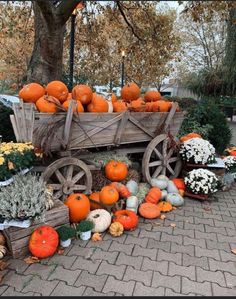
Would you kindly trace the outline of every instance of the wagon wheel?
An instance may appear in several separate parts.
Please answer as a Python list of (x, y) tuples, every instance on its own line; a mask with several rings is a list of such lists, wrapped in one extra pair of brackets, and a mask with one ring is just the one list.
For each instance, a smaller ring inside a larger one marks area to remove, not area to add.
[(53, 195), (55, 199), (64, 199), (70, 194), (74, 192), (79, 192), (90, 193), (92, 185), (92, 176), (90, 171), (87, 165), (82, 161), (76, 158), (71, 158), (65, 157), (67, 158), (62, 158), (57, 160), (48, 166), (42, 175), (44, 180), (48, 186), (52, 187), (53, 191)]
[(150, 183), (152, 178), (156, 178), (158, 175), (163, 174), (171, 177), (177, 177), (181, 170), (182, 163), (180, 158), (177, 152), (173, 146), (171, 146), (171, 141), (170, 137), (166, 134), (161, 134), (154, 138), (148, 145), (145, 151), (142, 162), (142, 171), (144, 180)]

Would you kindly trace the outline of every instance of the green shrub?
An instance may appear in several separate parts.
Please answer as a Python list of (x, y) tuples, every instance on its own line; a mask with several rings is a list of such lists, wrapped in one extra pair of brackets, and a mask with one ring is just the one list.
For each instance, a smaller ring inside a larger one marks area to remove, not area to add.
[(13, 112), (11, 108), (7, 107), (1, 103), (0, 104), (0, 135), (2, 135), (2, 141), (8, 142), (11, 141), (16, 141), (14, 133), (10, 119), (10, 114), (13, 114)]
[(176, 101), (178, 102), (181, 109), (186, 110), (192, 107), (197, 105), (198, 102), (194, 99), (190, 97), (183, 97), (183, 98), (175, 96), (165, 96), (165, 98), (170, 100), (171, 101)]

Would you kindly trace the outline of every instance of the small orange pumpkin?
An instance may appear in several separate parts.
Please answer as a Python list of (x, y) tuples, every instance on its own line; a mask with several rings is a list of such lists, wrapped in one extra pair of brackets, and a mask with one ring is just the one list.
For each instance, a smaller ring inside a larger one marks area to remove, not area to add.
[(148, 91), (147, 91), (144, 96), (145, 101), (148, 102), (157, 101), (161, 100), (161, 96), (160, 92), (152, 90)]
[(113, 104), (118, 101), (118, 100), (117, 96), (113, 93), (112, 92), (111, 98), (112, 104)]
[(145, 202), (156, 204), (158, 203), (161, 198), (162, 194), (161, 190), (160, 189), (156, 187), (152, 187), (149, 191), (145, 198)]
[(39, 112), (46, 113), (56, 113), (61, 105), (59, 101), (55, 98), (54, 97), (45, 95), (37, 100), (36, 104), (35, 104)]
[[(157, 102), (153, 102), (152, 105), (152, 111), (154, 112), (158, 112), (159, 110), (159, 101), (155, 101)], [(147, 102), (146, 104), (148, 104)]]
[(37, 83), (30, 83), (26, 85), (19, 91), (19, 97), (25, 102), (37, 103), (36, 102), (37, 100), (45, 95), (45, 91), (44, 87)]
[(142, 98), (138, 98), (138, 99), (131, 102), (130, 107), (131, 110), (137, 112), (141, 112), (145, 111), (146, 107), (145, 103)]
[(153, 104), (155, 103), (151, 102), (147, 102), (145, 105), (145, 111), (148, 112), (152, 112), (153, 110)]
[(112, 181), (116, 181), (119, 182), (123, 180), (127, 177), (128, 173), (128, 169), (127, 165), (124, 162), (112, 160), (108, 162), (105, 167), (105, 174), (108, 179)]
[(127, 110), (127, 104), (123, 101), (119, 100), (119, 102), (117, 99), (117, 101), (113, 103), (113, 111), (116, 112), (122, 112)]
[(91, 102), (87, 107), (88, 111), (91, 112), (99, 113), (108, 112), (109, 106), (107, 100), (102, 96), (95, 93), (93, 93), (92, 101)]
[(127, 197), (131, 196), (131, 194), (128, 188), (123, 184), (117, 182), (113, 182), (109, 185), (115, 188), (118, 192), (121, 198), (129, 198)]
[(171, 211), (173, 207), (172, 206), (169, 202), (163, 201), (162, 201), (157, 204), (157, 205), (161, 212), (167, 212)]
[(152, 203), (146, 202), (147, 203), (142, 203), (139, 207), (139, 214), (143, 217), (148, 219), (152, 219), (156, 218), (160, 216), (161, 212), (157, 205)]
[(140, 97), (141, 92), (139, 86), (135, 83), (129, 83), (122, 87), (121, 92), (121, 98), (126, 101), (129, 102), (136, 100)]
[(234, 150), (230, 152), (230, 156), (235, 156), (236, 158), (236, 151)]
[(83, 105), (87, 105), (88, 104), (92, 101), (93, 95), (92, 89), (87, 85), (79, 84), (81, 85), (76, 85), (72, 90), (72, 98), (76, 100), (81, 102)]
[(101, 190), (99, 194), (100, 199), (100, 203), (101, 202), (106, 205), (112, 205), (118, 201), (119, 199), (119, 194), (117, 190), (114, 187), (110, 186), (104, 186)]
[(162, 100), (161, 100), (157, 102), (158, 107), (159, 107), (158, 111), (163, 112), (168, 112), (170, 110), (171, 106), (172, 106), (170, 102)]
[(68, 93), (67, 100), (71, 100), (72, 98), (72, 93)]
[(173, 182), (178, 189), (180, 189), (185, 190), (186, 188), (186, 186), (184, 182), (184, 179), (180, 178), (175, 178), (171, 180), (173, 181)]
[(67, 86), (62, 82), (60, 81), (51, 81), (46, 87), (46, 91), (49, 96), (52, 96), (59, 100), (62, 104), (67, 98), (69, 93)]
[(180, 142), (183, 142), (193, 138), (202, 138), (200, 134), (192, 132), (192, 133), (187, 134), (183, 136), (180, 138)]
[[(100, 202), (100, 196), (99, 194), (101, 193), (97, 192), (93, 192), (93, 193), (89, 195), (90, 205), (90, 209), (91, 211), (97, 209), (101, 209), (101, 205), (99, 204)], [(98, 203), (95, 203), (96, 202)]]
[(68, 196), (65, 201), (64, 204), (68, 206), (69, 210), (69, 212), (70, 222), (75, 223), (85, 219), (88, 215), (90, 211), (90, 203), (88, 197), (84, 194), (80, 193), (76, 193)]
[(133, 211), (127, 210), (119, 210), (114, 213), (113, 222), (118, 222), (122, 224), (124, 228), (124, 230), (134, 230), (138, 224), (138, 217)]
[[(77, 112), (79, 113), (84, 112), (84, 108), (80, 101), (76, 101), (76, 106), (74, 106), (73, 111), (73, 112)], [(67, 111), (69, 107), (70, 100), (66, 100), (62, 105)]]

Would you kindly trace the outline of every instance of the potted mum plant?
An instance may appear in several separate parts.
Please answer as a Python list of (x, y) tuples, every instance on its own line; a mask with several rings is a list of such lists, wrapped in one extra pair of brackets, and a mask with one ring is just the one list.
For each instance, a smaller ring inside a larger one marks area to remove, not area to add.
[(84, 240), (89, 240), (91, 237), (91, 232), (94, 227), (94, 223), (92, 221), (88, 220), (83, 220), (78, 224), (76, 225), (76, 229), (77, 233), (79, 233), (81, 239)]
[(71, 227), (67, 226), (62, 226), (57, 229), (57, 232), (60, 238), (60, 245), (65, 248), (70, 246), (72, 237), (75, 237), (76, 233), (75, 229)]

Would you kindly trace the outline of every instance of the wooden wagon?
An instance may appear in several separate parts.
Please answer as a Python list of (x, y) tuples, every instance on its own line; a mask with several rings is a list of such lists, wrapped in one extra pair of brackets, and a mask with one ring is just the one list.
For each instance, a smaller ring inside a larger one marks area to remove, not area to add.
[(181, 162), (176, 149), (177, 140), (176, 136), (182, 123), (184, 116), (184, 112), (176, 112), (177, 107), (177, 103), (173, 103), (171, 110), (165, 113), (159, 112), (137, 112), (127, 111), (119, 113), (73, 113), (73, 108), (76, 101), (71, 101), (68, 111), (53, 114), (41, 113), (34, 110), (34, 105), (22, 102), (13, 104), (14, 115), (11, 115), (11, 120), (14, 130), (16, 138), (18, 142), (32, 142), (35, 147), (40, 148), (49, 153), (54, 157), (54, 161), (48, 165), (40, 167), (44, 180), (53, 187), (55, 197), (60, 199), (65, 197), (74, 192), (83, 192), (87, 193), (91, 192), (92, 186), (92, 179), (91, 170), (98, 168), (91, 161), (94, 149), (111, 149), (118, 153), (132, 154), (133, 153), (143, 153), (142, 164), (143, 181), (151, 182), (151, 178), (156, 177), (160, 174), (164, 174), (173, 177), (177, 177), (181, 169)]

